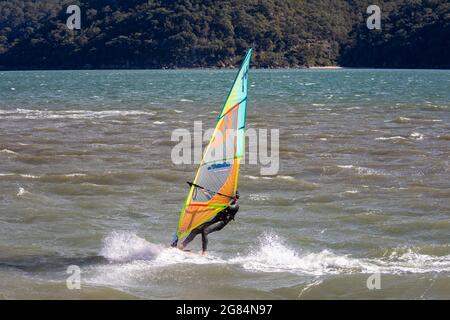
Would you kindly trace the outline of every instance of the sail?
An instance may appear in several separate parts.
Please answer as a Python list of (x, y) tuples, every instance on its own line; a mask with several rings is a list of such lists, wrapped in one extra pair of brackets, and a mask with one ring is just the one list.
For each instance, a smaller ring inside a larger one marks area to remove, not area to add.
[(245, 130), (248, 84), (248, 74), (252, 49), (250, 49), (244, 59), (220, 113), (216, 127), (209, 143), (205, 150), (200, 166), (193, 181), (181, 213), (177, 231), (177, 237), (182, 238), (193, 229), (211, 219), (219, 212), (228, 206), (231, 200), (235, 195), (237, 187), (240, 162), (245, 152)]

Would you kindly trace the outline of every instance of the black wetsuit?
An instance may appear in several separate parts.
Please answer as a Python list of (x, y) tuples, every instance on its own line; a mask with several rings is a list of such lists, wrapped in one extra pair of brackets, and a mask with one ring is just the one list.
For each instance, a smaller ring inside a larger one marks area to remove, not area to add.
[(202, 249), (204, 253), (207, 249), (208, 240), (207, 235), (213, 232), (221, 230), (224, 227), (232, 220), (234, 220), (235, 215), (239, 209), (239, 205), (233, 201), (231, 205), (219, 213), (211, 220), (203, 224), (192, 230), (183, 242), (183, 247), (186, 247), (198, 234), (202, 234)]

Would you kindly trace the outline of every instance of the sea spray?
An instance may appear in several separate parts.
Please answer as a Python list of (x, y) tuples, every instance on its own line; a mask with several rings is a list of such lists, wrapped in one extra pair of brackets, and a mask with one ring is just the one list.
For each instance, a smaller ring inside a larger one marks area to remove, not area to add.
[(136, 260), (147, 260), (152, 259), (158, 255), (164, 248), (160, 245), (152, 244), (132, 233), (126, 232), (114, 231), (106, 237), (103, 242), (103, 247), (100, 252), (100, 255), (112, 262), (126, 262)]
[(303, 253), (299, 252), (287, 245), (285, 240), (273, 233), (267, 231), (259, 240), (259, 245), (256, 250), (251, 251), (248, 255), (231, 259), (230, 262), (242, 265), (244, 269), (257, 272), (289, 272), (299, 274), (310, 274), (314, 275), (331, 274), (344, 272), (349, 272), (360, 269), (361, 266), (357, 260), (344, 256), (339, 256), (327, 250), (324, 250), (318, 253)]

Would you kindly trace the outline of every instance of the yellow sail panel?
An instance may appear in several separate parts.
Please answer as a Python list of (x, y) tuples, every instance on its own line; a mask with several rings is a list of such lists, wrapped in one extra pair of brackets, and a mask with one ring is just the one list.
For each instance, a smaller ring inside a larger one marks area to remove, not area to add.
[(237, 184), (237, 174), (239, 170), (240, 161), (235, 157), (237, 148), (236, 146), (238, 133), (238, 108), (234, 108), (218, 122), (212, 137), (205, 151), (203, 158), (183, 209), (179, 224), (178, 232), (178, 236), (181, 237), (199, 225), (207, 221), (213, 217), (220, 211), (227, 207), (232, 197), (234, 196)]
[[(247, 76), (251, 51), (249, 51), (238, 74), (242, 76), (240, 80), (236, 80), (225, 103), (212, 137), (204, 153), (202, 161), (190, 189), (189, 193), (182, 210), (177, 231), (177, 237), (181, 238), (198, 226), (213, 218), (216, 214), (228, 206), (231, 200), (235, 196), (237, 188), (239, 168), (244, 146), (243, 132), (245, 127), (247, 86)], [(241, 91), (238, 98), (242, 100), (230, 106), (229, 100), (238, 96), (234, 90), (237, 83)], [(247, 70), (244, 77), (243, 70)]]
[[(231, 173), (224, 185), (220, 190), (218, 194), (214, 195), (211, 199), (206, 202), (202, 202), (188, 201), (183, 209), (183, 214), (178, 227), (177, 236), (181, 238), (185, 236), (190, 231), (214, 217), (219, 212), (228, 206), (231, 198), (219, 194), (234, 194), (236, 189), (239, 166), (240, 159), (235, 159), (232, 168)], [(192, 185), (190, 194), (198, 193), (199, 189)]]

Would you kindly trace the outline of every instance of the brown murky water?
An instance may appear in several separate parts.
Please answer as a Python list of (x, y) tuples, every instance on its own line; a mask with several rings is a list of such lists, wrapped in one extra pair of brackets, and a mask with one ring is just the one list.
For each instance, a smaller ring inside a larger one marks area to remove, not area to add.
[[(240, 177), (241, 209), (236, 220), (220, 232), (210, 236), (210, 254), (206, 257), (166, 249), (176, 226), (179, 212), (187, 194), (186, 181), (193, 178), (197, 165), (174, 165), (171, 160), (172, 131), (179, 128), (194, 129), (193, 120), (202, 120), (204, 129), (214, 126), (218, 112), (234, 77), (233, 70), (0, 72), (0, 298), (145, 298), (286, 299), (363, 298), (450, 299), (450, 293), (450, 111), (450, 71), (348, 70), (335, 71), (251, 70), (248, 117), (249, 129), (280, 129), (279, 172), (272, 176), (261, 176), (261, 165), (243, 165)], [(67, 290), (67, 268), (72, 264), (81, 269), (81, 290)], [(368, 277), (380, 272), (381, 290), (369, 290), (366, 285)], [(191, 248), (200, 249), (198, 241)]]

